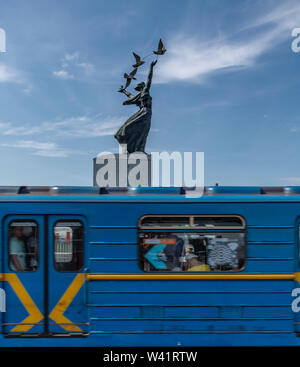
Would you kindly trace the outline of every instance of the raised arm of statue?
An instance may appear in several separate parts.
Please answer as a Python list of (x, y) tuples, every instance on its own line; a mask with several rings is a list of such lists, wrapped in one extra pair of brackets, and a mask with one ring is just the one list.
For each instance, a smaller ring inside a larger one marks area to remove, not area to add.
[(136, 104), (138, 99), (140, 95), (140, 93), (136, 94), (138, 95), (133, 95), (131, 94), (130, 98), (124, 101), (123, 104), (124, 105)]
[(150, 87), (151, 87), (151, 83), (153, 74), (153, 68), (157, 62), (157, 59), (156, 61), (152, 61), (150, 65), (148, 76), (144, 90), (149, 91)]
[(121, 91), (126, 95), (126, 96), (130, 98), (134, 97), (134, 95), (124, 89), (124, 90)]

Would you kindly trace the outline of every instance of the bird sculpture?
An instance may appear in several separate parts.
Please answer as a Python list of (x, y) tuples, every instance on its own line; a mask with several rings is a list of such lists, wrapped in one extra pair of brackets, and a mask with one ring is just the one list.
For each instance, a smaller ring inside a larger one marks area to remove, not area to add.
[(129, 75), (126, 73), (124, 73), (124, 78), (127, 79), (126, 84), (124, 89), (125, 89), (130, 85), (131, 81), (132, 80), (136, 80), (135, 76), (134, 78), (135, 73), (136, 75), (137, 69), (136, 67)]
[(135, 53), (133, 51), (133, 54), (136, 60), (136, 63), (133, 65), (131, 65), (135, 68), (137, 68), (145, 63), (145, 61), (141, 61), (141, 57)]
[(158, 49), (155, 51), (152, 52), (157, 55), (161, 55), (165, 54), (166, 50), (167, 51), (161, 39), (159, 40)]

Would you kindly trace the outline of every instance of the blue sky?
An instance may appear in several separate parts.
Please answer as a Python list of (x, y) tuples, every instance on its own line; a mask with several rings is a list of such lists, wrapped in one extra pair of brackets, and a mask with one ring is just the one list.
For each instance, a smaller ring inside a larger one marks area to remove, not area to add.
[[(291, 49), (293, 28), (300, 27), (300, 1), (212, 0), (150, 0), (113, 0), (109, 1), (99, 0), (12, 0), (0, 3), (0, 28), (5, 29), (7, 38), (7, 53), (0, 53), (0, 185), (92, 185), (92, 158), (102, 151), (118, 152), (118, 146), (113, 134), (130, 115), (135, 112), (135, 106), (122, 106), (123, 96), (116, 91), (123, 82), (122, 73), (131, 71), (133, 60), (132, 51), (144, 56), (156, 48), (159, 38), (163, 39), (168, 50), (155, 67), (152, 89), (153, 105), (152, 126), (146, 147), (146, 151), (203, 151), (205, 155), (205, 185), (218, 182), (222, 185), (300, 185), (300, 125), (299, 102), (300, 76), (300, 53), (293, 53)], [(151, 56), (145, 66), (139, 69), (137, 76), (138, 81), (144, 80)]]

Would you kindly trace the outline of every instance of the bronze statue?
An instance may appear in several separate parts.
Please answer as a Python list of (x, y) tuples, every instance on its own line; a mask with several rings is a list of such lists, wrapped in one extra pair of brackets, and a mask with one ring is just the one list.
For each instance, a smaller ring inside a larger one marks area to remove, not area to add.
[(153, 68), (158, 60), (151, 62), (146, 84), (143, 82), (138, 83), (134, 88), (138, 93), (134, 95), (128, 92), (121, 86), (119, 92), (123, 93), (129, 98), (123, 102), (123, 105), (135, 104), (140, 108), (138, 112), (131, 116), (120, 128), (114, 136), (118, 140), (119, 144), (127, 144), (127, 153), (140, 152), (144, 152), (145, 150), (146, 140), (150, 129), (152, 112), (152, 98), (149, 93), (153, 74)]

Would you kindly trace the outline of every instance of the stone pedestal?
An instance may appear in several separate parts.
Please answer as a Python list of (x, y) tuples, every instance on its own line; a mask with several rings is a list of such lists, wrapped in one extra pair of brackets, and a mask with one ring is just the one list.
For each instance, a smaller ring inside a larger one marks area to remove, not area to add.
[(128, 154), (101, 154), (93, 159), (93, 185), (101, 187), (138, 187), (136, 186), (150, 187), (152, 182), (151, 171), (152, 173), (151, 165), (152, 167), (151, 155), (139, 152)]

